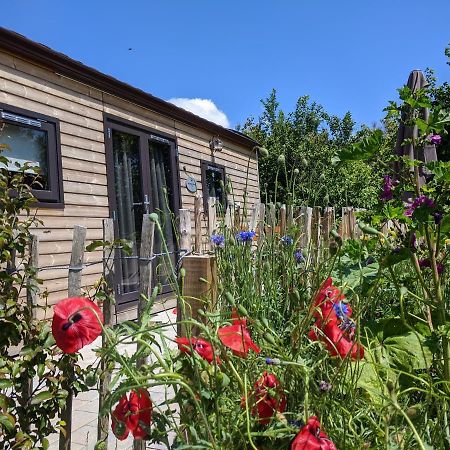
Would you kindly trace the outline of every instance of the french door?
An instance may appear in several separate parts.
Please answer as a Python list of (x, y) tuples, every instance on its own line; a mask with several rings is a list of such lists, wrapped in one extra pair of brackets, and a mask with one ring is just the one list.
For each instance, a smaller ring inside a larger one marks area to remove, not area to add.
[[(115, 276), (116, 280), (115, 293), (119, 309), (124, 309), (139, 298), (139, 257), (143, 214), (154, 212), (158, 214), (162, 230), (162, 235), (155, 229), (154, 254), (163, 253), (163, 241), (167, 246), (173, 267), (176, 262), (176, 240), (173, 225), (173, 218), (178, 215), (179, 201), (179, 189), (175, 141), (112, 119), (106, 119), (106, 141), (108, 176), (108, 187), (110, 211), (114, 220), (115, 238), (126, 240), (131, 250), (130, 255), (122, 250), (116, 250)], [(167, 256), (157, 256), (153, 262), (153, 284), (159, 283), (162, 287), (162, 293), (170, 292), (170, 265)]]

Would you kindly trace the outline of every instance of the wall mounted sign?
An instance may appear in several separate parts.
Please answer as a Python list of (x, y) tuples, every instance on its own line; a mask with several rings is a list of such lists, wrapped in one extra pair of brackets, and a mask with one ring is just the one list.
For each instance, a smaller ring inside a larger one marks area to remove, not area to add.
[(197, 184), (195, 179), (191, 176), (190, 175), (187, 179), (185, 184), (187, 189), (190, 193), (194, 193), (197, 192)]

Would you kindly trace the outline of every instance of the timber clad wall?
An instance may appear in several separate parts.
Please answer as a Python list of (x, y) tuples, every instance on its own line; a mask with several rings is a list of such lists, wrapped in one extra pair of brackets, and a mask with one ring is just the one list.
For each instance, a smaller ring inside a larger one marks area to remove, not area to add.
[[(45, 225), (37, 230), (40, 239), (39, 266), (69, 264), (73, 226), (77, 224), (87, 227), (87, 241), (102, 238), (102, 219), (109, 216), (105, 153), (104, 112), (144, 126), (170, 135), (176, 140), (179, 156), (181, 207), (193, 209), (194, 195), (189, 193), (185, 187), (185, 182), (188, 175), (194, 176), (198, 186), (198, 193), (202, 194), (200, 160), (212, 161), (225, 167), (227, 177), (231, 178), (236, 202), (241, 202), (246, 180), (247, 166), (249, 162), (248, 191), (249, 204), (259, 201), (258, 167), (255, 155), (251, 149), (239, 146), (221, 137), (224, 143), (224, 151), (215, 153), (213, 158), (209, 146), (209, 141), (214, 136), (211, 132), (191, 126), (154, 112), (55, 73), (45, 68), (0, 51), (0, 103), (29, 110), (59, 119), (63, 175), (64, 209), (40, 208), (37, 213)], [(49, 306), (67, 295), (67, 271), (54, 269), (42, 271), (40, 275), (49, 294), (48, 300)], [(98, 264), (86, 267), (83, 271), (83, 284), (89, 287), (99, 279), (102, 267)], [(85, 262), (101, 260), (101, 252), (85, 253)]]

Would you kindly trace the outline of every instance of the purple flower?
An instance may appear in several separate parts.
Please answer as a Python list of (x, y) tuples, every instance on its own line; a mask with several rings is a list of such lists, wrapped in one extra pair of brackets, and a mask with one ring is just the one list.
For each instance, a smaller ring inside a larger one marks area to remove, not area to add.
[[(418, 261), (419, 267), (423, 269), (426, 268), (431, 268), (431, 263), (429, 259), (427, 258), (425, 259), (419, 259)], [(437, 268), (437, 271), (439, 275), (442, 274), (442, 273), (444, 269), (444, 265), (442, 263), (438, 263), (436, 264)]]
[(211, 242), (217, 246), (218, 247), (224, 247), (225, 243), (225, 239), (224, 235), (218, 234), (213, 234), (211, 237)]
[(293, 243), (293, 238), (290, 236), (286, 235), (281, 238), (281, 242), (286, 245), (292, 245)]
[(256, 235), (255, 231), (240, 231), (236, 236), (236, 240), (240, 242), (251, 242), (255, 236)]
[(271, 358), (267, 357), (266, 359), (265, 357), (265, 361), (267, 365), (277, 365), (281, 363), (280, 359), (276, 358)]
[(436, 134), (435, 135), (431, 135), (430, 134), (429, 139), (432, 144), (437, 145), (441, 144), (442, 138), (440, 135)]
[(394, 186), (394, 183), (392, 179), (389, 175), (384, 175), (383, 178), (383, 191), (381, 195), (380, 196), (380, 200), (384, 201), (388, 201), (393, 199), (393, 194), (392, 190)]
[(301, 250), (299, 249), (297, 249), (294, 253), (294, 257), (296, 261), (298, 264), (304, 261), (305, 259)]
[(439, 212), (435, 212), (433, 215), (435, 224), (438, 225), (441, 223), (443, 217), (443, 213)]
[(415, 198), (413, 202), (407, 204), (407, 208), (404, 213), (404, 215), (408, 217), (412, 217), (414, 213), (417, 208), (426, 208), (430, 209), (434, 208), (435, 205), (433, 200), (428, 197), (424, 195), (422, 195), (416, 198)]
[(319, 382), (319, 387), (320, 391), (325, 392), (329, 392), (332, 388), (332, 384), (322, 380), (322, 381)]

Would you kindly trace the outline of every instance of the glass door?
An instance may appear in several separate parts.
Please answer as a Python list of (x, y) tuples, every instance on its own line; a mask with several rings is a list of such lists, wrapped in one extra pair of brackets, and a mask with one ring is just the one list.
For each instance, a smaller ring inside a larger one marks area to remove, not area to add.
[(154, 271), (153, 284), (160, 283), (163, 294), (170, 291), (170, 269), (176, 262), (176, 242), (173, 224), (174, 214), (178, 214), (178, 183), (175, 183), (176, 173), (175, 145), (173, 141), (137, 129), (110, 122), (107, 129), (108, 188), (110, 200), (110, 208), (114, 222), (116, 239), (124, 239), (130, 243), (131, 255), (122, 250), (117, 250), (115, 267), (116, 283), (116, 297), (119, 308), (123, 309), (139, 298), (139, 255), (143, 214), (156, 212), (160, 219), (163, 236), (155, 229), (154, 253), (158, 255), (165, 252), (164, 241), (170, 253), (170, 257), (156, 256), (153, 265)]

